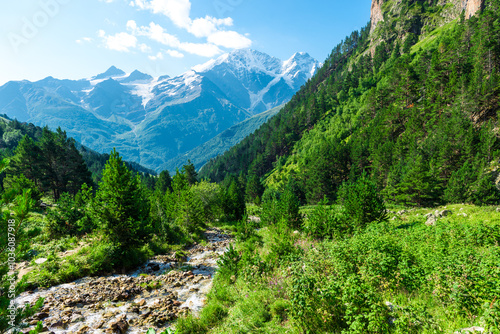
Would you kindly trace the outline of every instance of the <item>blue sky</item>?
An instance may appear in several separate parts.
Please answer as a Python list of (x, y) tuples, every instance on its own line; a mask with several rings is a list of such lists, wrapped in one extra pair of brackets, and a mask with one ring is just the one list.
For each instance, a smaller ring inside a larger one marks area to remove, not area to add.
[(311, 0), (307, 1), (283, 0), (15, 0), (2, 4), (0, 14), (0, 84), (13, 80), (38, 80), (50, 75), (59, 78), (79, 79), (89, 77), (102, 72), (114, 65), (127, 72), (137, 69), (155, 76), (166, 75), (178, 75), (221, 54), (238, 48), (249, 47), (282, 59), (287, 59), (296, 52), (303, 51), (323, 62), (335, 45), (354, 30), (359, 29), (369, 21), (371, 0)]

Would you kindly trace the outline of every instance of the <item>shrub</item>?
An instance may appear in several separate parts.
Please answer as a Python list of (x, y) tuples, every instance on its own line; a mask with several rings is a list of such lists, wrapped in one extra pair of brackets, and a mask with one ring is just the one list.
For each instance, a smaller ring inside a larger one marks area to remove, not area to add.
[(288, 312), (289, 314), (291, 308), (291, 304), (289, 300), (283, 299), (277, 299), (272, 305), (271, 303), (270, 309), (271, 315), (280, 322), (285, 322), (288, 318)]
[(343, 205), (347, 217), (352, 223), (349, 229), (359, 230), (365, 228), (369, 223), (376, 222), (380, 222), (387, 219), (386, 208), (381, 196), (379, 194), (375, 183), (370, 180), (368, 176), (364, 173), (356, 182), (344, 183), (339, 191), (339, 204)]
[(328, 201), (326, 197), (309, 213), (303, 225), (306, 233), (315, 238), (320, 238), (331, 237), (335, 235), (338, 235), (345, 230), (345, 220), (342, 210), (328, 205)]
[(84, 214), (81, 209), (76, 206), (72, 197), (67, 193), (63, 193), (57, 202), (57, 207), (49, 211), (47, 215), (47, 220), (46, 227), (47, 231), (51, 237), (56, 238), (68, 235), (76, 235), (78, 232), (78, 221), (83, 218)]
[(219, 267), (218, 275), (224, 279), (230, 281), (235, 281), (229, 278), (234, 277), (238, 274), (238, 265), (241, 258), (238, 252), (234, 249), (232, 244), (230, 244), (228, 250), (220, 258), (217, 263)]

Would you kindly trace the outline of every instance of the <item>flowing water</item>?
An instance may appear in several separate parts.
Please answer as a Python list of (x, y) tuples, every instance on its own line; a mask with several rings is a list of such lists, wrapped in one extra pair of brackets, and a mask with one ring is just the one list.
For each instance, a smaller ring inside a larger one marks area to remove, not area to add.
[(38, 290), (21, 294), (16, 300), (18, 305), (31, 304), (41, 297), (45, 299), (43, 307), (29, 322), (33, 325), (39, 320), (43, 321), (44, 331), (55, 334), (86, 333), (144, 333), (150, 328), (155, 328), (158, 333), (169, 326), (177, 317), (187, 312), (198, 313), (204, 305), (206, 296), (212, 285), (212, 278), (217, 268), (217, 260), (227, 249), (232, 237), (218, 229), (213, 228), (206, 231), (208, 246), (197, 245), (187, 250), (188, 258), (180, 259), (175, 254), (156, 256), (131, 274), (96, 277), (85, 277), (69, 284), (59, 285), (46, 290)]

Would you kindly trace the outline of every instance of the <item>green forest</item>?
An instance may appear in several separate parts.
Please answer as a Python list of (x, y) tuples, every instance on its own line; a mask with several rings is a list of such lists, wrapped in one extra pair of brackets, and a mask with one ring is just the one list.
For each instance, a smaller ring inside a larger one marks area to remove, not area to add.
[[(0, 121), (1, 178), (0, 305), (0, 333), (12, 327), (8, 308), (11, 283), (9, 256), (27, 262), (42, 257), (48, 259), (15, 283), (15, 293), (67, 283), (83, 277), (129, 272), (155, 255), (176, 252), (181, 257), (186, 246), (206, 243), (203, 232), (214, 226), (232, 234), (233, 242), (217, 261), (218, 270), (202, 312), (179, 316), (164, 333), (399, 333), (500, 333), (500, 140), (499, 136), (500, 86), (500, 0), (486, 0), (482, 10), (467, 20), (464, 13), (445, 22), (439, 19), (447, 8), (436, 1), (405, 0), (384, 3), (385, 19), (371, 32), (371, 24), (345, 38), (332, 52), (320, 70), (277, 115), (224, 154), (210, 161), (199, 172), (190, 161), (173, 175), (166, 171), (157, 174), (136, 164), (124, 162), (116, 150), (105, 156), (80, 146), (62, 130), (53, 131), (3, 117)], [(43, 306), (43, 299), (32, 305), (16, 311), (15, 324), (23, 325)], [(83, 247), (62, 261), (58, 253), (76, 247), (82, 241)], [(31, 333), (43, 332), (42, 321)], [(15, 247), (10, 246), (10, 233), (15, 234)]]

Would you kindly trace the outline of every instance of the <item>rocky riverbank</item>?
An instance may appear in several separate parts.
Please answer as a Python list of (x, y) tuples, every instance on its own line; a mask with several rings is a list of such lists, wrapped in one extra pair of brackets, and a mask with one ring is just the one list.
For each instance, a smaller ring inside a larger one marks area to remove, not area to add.
[(206, 231), (208, 246), (195, 245), (183, 253), (175, 253), (155, 257), (132, 273), (125, 275), (116, 275), (104, 277), (87, 277), (74, 282), (53, 287), (49, 289), (23, 293), (16, 300), (18, 304), (33, 303), (40, 297), (45, 298), (43, 308), (28, 322), (32, 326), (42, 320), (45, 333), (63, 334), (104, 333), (145, 333), (148, 328), (165, 329), (179, 316), (187, 312), (200, 312), (212, 284), (212, 278), (217, 268), (217, 260), (226, 250), (231, 240), (231, 236), (218, 229), (213, 228)]

